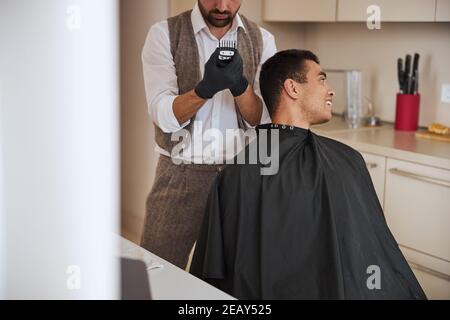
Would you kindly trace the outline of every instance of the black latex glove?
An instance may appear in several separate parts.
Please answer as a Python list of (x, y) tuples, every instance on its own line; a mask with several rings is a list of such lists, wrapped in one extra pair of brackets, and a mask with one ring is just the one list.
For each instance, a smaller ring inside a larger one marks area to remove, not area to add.
[(248, 82), (243, 73), (243, 62), (242, 58), (237, 50), (235, 50), (235, 54), (231, 63), (234, 63), (238, 65), (238, 69), (237, 80), (233, 86), (229, 88), (233, 96), (236, 97), (242, 95), (246, 90), (248, 86)]
[[(233, 89), (232, 94), (242, 94), (247, 87), (248, 82), (245, 86), (246, 81), (243, 75), (243, 61), (236, 49), (232, 49), (235, 53), (234, 57), (230, 61), (225, 63), (219, 60), (220, 51), (224, 48), (217, 48), (211, 56), (205, 66), (205, 70), (203, 80), (196, 86), (195, 91), (198, 96), (204, 99), (211, 99), (216, 93), (226, 89)], [(243, 85), (246, 87), (242, 90)], [(230, 48), (226, 49), (230, 51)]]

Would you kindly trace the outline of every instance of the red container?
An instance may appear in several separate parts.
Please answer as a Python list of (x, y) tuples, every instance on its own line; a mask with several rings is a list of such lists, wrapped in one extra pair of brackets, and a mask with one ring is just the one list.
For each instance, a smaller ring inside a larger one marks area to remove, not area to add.
[(397, 94), (396, 104), (396, 108), (395, 129), (402, 131), (416, 131), (418, 127), (419, 113), (420, 98), (420, 94), (415, 95), (413, 94)]

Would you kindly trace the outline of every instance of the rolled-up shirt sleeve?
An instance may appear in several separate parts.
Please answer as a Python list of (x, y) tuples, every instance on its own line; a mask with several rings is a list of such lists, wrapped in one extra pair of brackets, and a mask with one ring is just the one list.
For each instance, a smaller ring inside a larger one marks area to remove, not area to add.
[(148, 111), (154, 123), (164, 132), (169, 133), (176, 132), (188, 125), (190, 120), (180, 125), (173, 111), (173, 103), (179, 93), (175, 66), (170, 49), (170, 44), (167, 21), (163, 21), (152, 26), (147, 36), (142, 53), (143, 72)]
[(263, 51), (261, 56), (261, 60), (256, 73), (255, 80), (253, 86), (255, 93), (258, 97), (260, 97), (263, 103), (263, 110), (260, 123), (262, 124), (271, 123), (271, 119), (266, 106), (262, 97), (259, 80), (260, 75), (262, 66), (265, 62), (268, 59), (277, 53), (276, 43), (274, 37), (270, 32), (265, 29), (260, 27), (262, 35), (263, 41)]

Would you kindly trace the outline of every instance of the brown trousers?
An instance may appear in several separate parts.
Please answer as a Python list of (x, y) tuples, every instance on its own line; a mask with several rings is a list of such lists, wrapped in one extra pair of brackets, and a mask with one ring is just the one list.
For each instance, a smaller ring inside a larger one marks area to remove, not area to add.
[(146, 213), (141, 242), (141, 246), (155, 254), (181, 268), (185, 269), (188, 262), (189, 254), (199, 234), (209, 193), (217, 173), (223, 169), (224, 165), (205, 165), (187, 164), (175, 165), (169, 157), (161, 155), (157, 164), (155, 181), (146, 202)]

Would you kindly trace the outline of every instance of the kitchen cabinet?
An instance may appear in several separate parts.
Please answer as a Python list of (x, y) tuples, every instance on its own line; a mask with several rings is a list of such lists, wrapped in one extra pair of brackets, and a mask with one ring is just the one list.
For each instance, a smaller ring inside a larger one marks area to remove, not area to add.
[(437, 0), (436, 7), (436, 21), (439, 22), (450, 22), (450, 0)]
[(271, 22), (332, 22), (336, 21), (336, 8), (337, 0), (285, 0), (281, 1), (277, 0), (264, 0), (263, 5), (263, 20)]
[(381, 22), (431, 22), (435, 21), (436, 0), (339, 0), (337, 8), (337, 21), (354, 21), (365, 22), (368, 16), (367, 9), (370, 5), (378, 5), (381, 10)]
[[(445, 260), (450, 261), (450, 233), (448, 228), (450, 224), (450, 171), (388, 158), (387, 163), (385, 198), (385, 213), (387, 221), (399, 243), (406, 246), (429, 254)], [(408, 228), (404, 227), (407, 222)]]
[(449, 298), (450, 294), (450, 234), (449, 230), (450, 222), (450, 170), (446, 170), (388, 158), (386, 165), (385, 205), (384, 213), (390, 229), (415, 273), (422, 279), (421, 284), (428, 293), (437, 298)]
[(270, 22), (365, 22), (368, 17), (367, 8), (372, 5), (378, 5), (381, 10), (381, 22), (421, 22), (450, 21), (450, 0), (318, 0), (314, 1), (308, 0), (264, 0), (263, 5), (263, 20)]
[(386, 157), (372, 154), (368, 153), (360, 152), (365, 161), (373, 183), (375, 189), (379, 200), (382, 207), (384, 208), (384, 193), (385, 177)]
[(420, 269), (415, 268), (414, 265), (411, 265), (412, 270), (423, 289), (428, 299), (448, 299), (450, 291), (450, 281), (446, 280), (442, 277), (436, 276), (427, 271), (423, 271), (420, 267)]
[(450, 295), (450, 276), (448, 275), (450, 272), (450, 267), (448, 261), (437, 259), (437, 258), (400, 245), (400, 247), (412, 270), (429, 299), (449, 299)]

